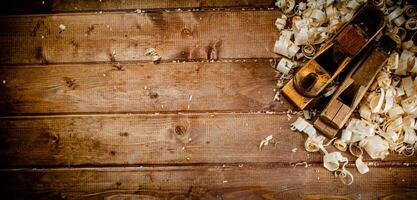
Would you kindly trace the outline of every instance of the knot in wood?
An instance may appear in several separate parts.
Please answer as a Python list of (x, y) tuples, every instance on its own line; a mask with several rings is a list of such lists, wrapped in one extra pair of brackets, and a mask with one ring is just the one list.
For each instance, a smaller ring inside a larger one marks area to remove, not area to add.
[(155, 92), (150, 92), (149, 95), (150, 98), (153, 99), (154, 99), (158, 98), (159, 94)]
[(130, 134), (127, 132), (120, 132), (119, 135), (122, 136), (126, 137)]
[(180, 125), (179, 125), (175, 127), (175, 133), (178, 135), (184, 135), (186, 132), (186, 128), (184, 126)]
[(54, 134), (51, 136), (52, 141), (56, 142), (56, 141), (60, 140), (59, 139), (58, 135)]
[(183, 30), (182, 28), (181, 35), (184, 37), (188, 37), (192, 36), (192, 33), (190, 29), (186, 28), (184, 28)]
[(77, 82), (76, 84), (76, 80), (69, 77), (64, 77), (64, 80), (68, 88), (73, 89), (75, 89)]

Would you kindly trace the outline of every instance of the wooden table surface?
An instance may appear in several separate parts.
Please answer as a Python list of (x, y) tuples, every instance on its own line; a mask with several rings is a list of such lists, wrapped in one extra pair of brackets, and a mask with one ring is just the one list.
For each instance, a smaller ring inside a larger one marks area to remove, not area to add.
[[(304, 152), (305, 135), (289, 130), (289, 124), (297, 118), (288, 119), (286, 112), (290, 106), (273, 101), (276, 79), (274, 70), (270, 66), (270, 59), (279, 58), (272, 51), (278, 33), (273, 23), (280, 14), (271, 0), (140, 0), (85, 0), (63, 1), (57, 0), (33, 1), (15, 0), (12, 5), (1, 5), (0, 28), (0, 193), (3, 199), (380, 199), (417, 199), (417, 158), (391, 155), (381, 162), (364, 157), (371, 164), (369, 173), (361, 176), (352, 164), (348, 166), (355, 179), (351, 186), (346, 186), (322, 167), (322, 156), (318, 153)], [(144, 54), (145, 48), (154, 47), (162, 57), (162, 63), (155, 65)], [(264, 147), (261, 152), (258, 148), (259, 142), (272, 133), (277, 144)], [(305, 161), (310, 164), (307, 168), (293, 164)], [(59, 24), (65, 25), (66, 29), (60, 33)], [(135, 13), (135, 9), (143, 9), (145, 13)]]

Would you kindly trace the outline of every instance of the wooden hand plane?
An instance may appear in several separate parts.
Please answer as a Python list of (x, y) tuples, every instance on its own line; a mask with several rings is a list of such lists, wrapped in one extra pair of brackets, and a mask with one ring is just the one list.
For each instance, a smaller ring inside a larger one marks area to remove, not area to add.
[(300, 109), (304, 109), (314, 99), (318, 97), (328, 84), (346, 68), (351, 60), (355, 56), (373, 40), (382, 30), (385, 26), (385, 21), (382, 13), (378, 10), (370, 6), (365, 6), (358, 11), (350, 22), (341, 28), (341, 30), (328, 42), (325, 45), (314, 58), (309, 61), (295, 74), (294, 78), (287, 83), (281, 90), (284, 96), (297, 107)]
[(336, 91), (329, 102), (314, 123), (315, 128), (316, 128), (325, 135), (330, 138), (335, 137), (338, 132), (345, 124), (354, 110), (358, 105), (375, 78), (377, 74), (385, 64), (389, 57), (390, 52), (396, 47), (396, 42), (387, 36), (383, 36), (376, 44), (376, 47), (371, 47), (368, 52), (364, 53), (363, 58), (355, 65), (353, 70), (348, 75)]

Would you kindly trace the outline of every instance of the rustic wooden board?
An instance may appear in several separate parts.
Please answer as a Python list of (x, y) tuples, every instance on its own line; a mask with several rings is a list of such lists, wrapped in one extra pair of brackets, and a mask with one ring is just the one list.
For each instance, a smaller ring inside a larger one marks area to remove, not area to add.
[(254, 8), (271, 7), (275, 4), (273, 0), (194, 0), (139, 0), (141, 1), (133, 0), (73, 0), (69, 1), (65, 0), (52, 0), (38, 1), (17, 0), (10, 2), (4, 2), (0, 3), (0, 14), (25, 14), (68, 12), (87, 11), (116, 11), (125, 10), (148, 9), (166, 9), (189, 8), (206, 8), (217, 7), (221, 8), (230, 7), (249, 7)]
[[(0, 115), (4, 115), (44, 113), (127, 112), (175, 112), (179, 111), (196, 112), (216, 111), (227, 112), (235, 111), (240, 112), (275, 110), (279, 111), (288, 110), (287, 106), (273, 101), (274, 91), (276, 80), (274, 71), (267, 62), (259, 63), (249, 62), (251, 63), (165, 63), (157, 65), (140, 63), (132, 64), (122, 64), (122, 69), (118, 70), (113, 64), (86, 64), (39, 66), (35, 65), (0, 67), (0, 108)], [(6, 83), (1, 83), (3, 79)]]
[(355, 169), (350, 168), (356, 181), (350, 186), (345, 186), (331, 173), (320, 167), (298, 168), (269, 165), (252, 166), (247, 164), (242, 166), (229, 166), (153, 167), (98, 168), (73, 169), (69, 168), (59, 169), (34, 169), (0, 170), (0, 187), (2, 197), (7, 197), (17, 199), (130, 199), (189, 199), (297, 199), (406, 199), (415, 198), (417, 194), (417, 167), (372, 168), (368, 174), (362, 175), (358, 174)]
[[(145, 49), (152, 47), (156, 48), (163, 60), (196, 60), (219, 59), (248, 58), (270, 58), (279, 56), (272, 52), (274, 42), (277, 38), (278, 32), (273, 23), (280, 13), (275, 11), (231, 11), (229, 12), (169, 12), (140, 14), (132, 13), (91, 13), (79, 14), (7, 16), (0, 17), (0, 46), (0, 63), (5, 64), (40, 63), (99, 62), (107, 62), (114, 60), (111, 55), (115, 51), (115, 61), (150, 61), (149, 57), (144, 56)], [(66, 25), (66, 30), (60, 33), (59, 24)]]
[[(142, 115), (66, 116), (27, 118), (0, 118), (0, 165), (10, 166), (41, 165), (98, 165), (121, 164), (159, 164), (194, 163), (226, 163), (249, 162), (282, 162), (288, 164), (301, 161), (316, 162), (321, 159), (319, 154), (308, 155), (302, 148), (304, 139), (303, 135), (289, 130), (289, 122), (286, 115), (252, 114), (196, 114), (190, 115), (167, 114), (163, 115)], [(266, 146), (261, 152), (258, 148), (260, 141), (270, 134), (274, 135), (277, 141), (277, 146)], [(292, 153), (292, 148), (298, 148), (298, 152)]]
[[(252, 114), (164, 114), (162, 115), (103, 115), (26, 117), (4, 118), (0, 119), (0, 166), (6, 167), (27, 166), (99, 165), (134, 164), (170, 164), (217, 163), (273, 162), (282, 163), (288, 166), (299, 162), (318, 163), (322, 162), (322, 155), (315, 153), (308, 154), (304, 149), (305, 134), (291, 131), (288, 126), (296, 119), (296, 115), (289, 121), (286, 115)], [(392, 154), (384, 161), (384, 165), (402, 165), (402, 162), (406, 162), (410, 165), (417, 164), (417, 157), (396, 156)], [(261, 152), (258, 148), (260, 141), (268, 135), (273, 135), (276, 145), (265, 146)], [(297, 152), (292, 152), (293, 148), (297, 148)], [(367, 154), (364, 160), (369, 160)], [(329, 148), (330, 152), (335, 148)], [(348, 156), (351, 160), (355, 158)]]

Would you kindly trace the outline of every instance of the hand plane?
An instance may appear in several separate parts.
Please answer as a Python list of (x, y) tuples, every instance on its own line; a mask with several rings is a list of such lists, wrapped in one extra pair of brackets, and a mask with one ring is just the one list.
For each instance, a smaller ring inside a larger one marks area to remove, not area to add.
[(376, 47), (371, 47), (368, 52), (364, 53), (363, 58), (355, 65), (353, 70), (348, 75), (338, 88), (329, 102), (314, 123), (315, 128), (316, 128), (325, 135), (330, 138), (335, 137), (339, 130), (342, 128), (362, 99), (378, 73), (385, 64), (389, 57), (390, 52), (396, 47), (396, 42), (387, 36), (383, 36), (375, 43)]
[(352, 59), (355, 56), (373, 40), (382, 30), (385, 26), (385, 21), (382, 13), (378, 10), (370, 6), (365, 6), (359, 10), (348, 24), (344, 25), (338, 33), (328, 42), (324, 46), (313, 59), (309, 60), (281, 90), (283, 95), (293, 104), (300, 109), (306, 108), (310, 102), (319, 97), (320, 94), (330, 82), (344, 70)]

